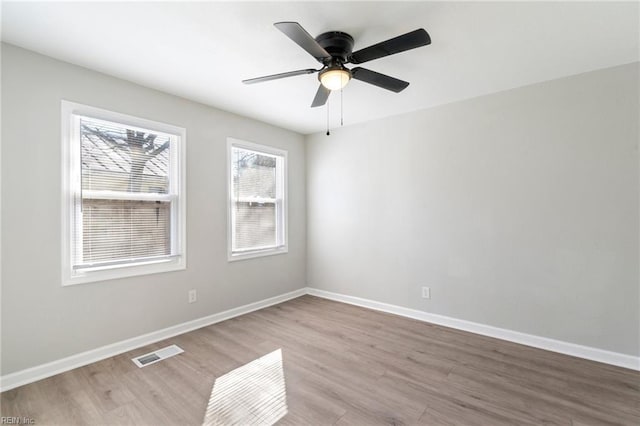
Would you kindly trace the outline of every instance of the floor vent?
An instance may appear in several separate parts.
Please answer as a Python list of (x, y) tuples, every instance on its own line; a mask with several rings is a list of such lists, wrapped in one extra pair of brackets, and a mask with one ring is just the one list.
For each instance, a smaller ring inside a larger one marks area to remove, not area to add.
[(172, 345), (162, 349), (131, 359), (140, 368), (153, 364), (162, 360), (184, 352), (181, 348), (175, 345)]

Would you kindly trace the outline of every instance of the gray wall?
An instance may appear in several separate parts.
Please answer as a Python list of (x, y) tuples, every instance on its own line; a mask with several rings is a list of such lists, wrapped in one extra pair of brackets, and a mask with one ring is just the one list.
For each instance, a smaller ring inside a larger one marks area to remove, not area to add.
[[(374, 122), (334, 130), (330, 138), (318, 133), (307, 138), (307, 218), (308, 248), (307, 282), (308, 286), (631, 355), (639, 355), (639, 308), (638, 237), (639, 233), (638, 182), (638, 63), (525, 87)], [(420, 298), (420, 286), (431, 286), (432, 299)]]
[[(304, 287), (305, 283), (305, 161), (303, 137), (294, 133), (48, 58), (10, 45), (2, 45), (2, 375), (60, 358)], [(188, 268), (184, 271), (65, 287), (61, 287), (61, 178), (60, 99), (68, 100), (187, 128), (187, 220)], [(228, 263), (226, 249), (226, 136), (247, 140), (289, 150), (289, 254)], [(198, 289), (198, 303), (187, 304), (187, 290)]]

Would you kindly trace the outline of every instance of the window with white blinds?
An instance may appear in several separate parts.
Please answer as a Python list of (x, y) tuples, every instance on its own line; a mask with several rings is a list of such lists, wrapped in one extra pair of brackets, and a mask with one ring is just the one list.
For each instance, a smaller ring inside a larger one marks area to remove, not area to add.
[(180, 269), (184, 269), (184, 152), (185, 134), (184, 129), (71, 103), (63, 102), (63, 124), (67, 127), (63, 136), (68, 161), (65, 165), (66, 185), (65, 215), (68, 224), (63, 283), (70, 284)]
[(287, 252), (286, 231), (286, 152), (269, 147), (233, 139), (229, 139), (229, 260), (273, 254)]

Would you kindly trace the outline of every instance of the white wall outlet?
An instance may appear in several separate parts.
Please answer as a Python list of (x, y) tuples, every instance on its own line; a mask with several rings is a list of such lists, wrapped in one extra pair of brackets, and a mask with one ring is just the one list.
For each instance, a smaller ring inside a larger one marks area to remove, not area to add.
[(429, 299), (430, 299), (430, 288), (428, 287), (422, 287), (422, 298)]
[(189, 290), (188, 295), (188, 303), (193, 303), (197, 301), (197, 294), (195, 289), (191, 289), (193, 290)]

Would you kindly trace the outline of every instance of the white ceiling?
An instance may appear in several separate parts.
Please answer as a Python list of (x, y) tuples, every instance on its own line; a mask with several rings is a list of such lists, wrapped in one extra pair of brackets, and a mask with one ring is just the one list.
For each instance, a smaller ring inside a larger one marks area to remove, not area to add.
[[(329, 30), (349, 32), (355, 39), (355, 50), (421, 27), (428, 31), (432, 39), (432, 45), (366, 63), (361, 66), (411, 82), (407, 90), (397, 94), (357, 81), (350, 82), (343, 92), (345, 125), (367, 121), (570, 75), (632, 62), (639, 60), (639, 3), (577, 2), (335, 2), (300, 2), (60, 3), (56, 2), (38, 3), (2, 2), (2, 37), (3, 41), (160, 90), (306, 134), (324, 130), (327, 118), (326, 108), (309, 108), (318, 84), (316, 75), (305, 75), (253, 85), (242, 85), (241, 79), (306, 68), (318, 68), (318, 63), (271, 24), (280, 21), (297, 21), (314, 36)], [(339, 125), (340, 95), (336, 92), (330, 97), (331, 127)]]

